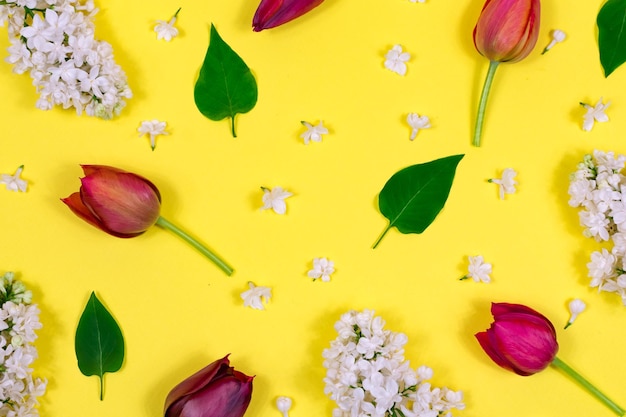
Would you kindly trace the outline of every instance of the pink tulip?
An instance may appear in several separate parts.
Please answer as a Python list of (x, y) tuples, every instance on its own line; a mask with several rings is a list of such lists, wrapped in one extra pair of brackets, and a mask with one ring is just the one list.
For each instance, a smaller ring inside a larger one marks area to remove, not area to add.
[(540, 0), (486, 0), (473, 32), (473, 38), (476, 49), (482, 55), (489, 59), (490, 63), (480, 99), (473, 141), (473, 146), (480, 146), (484, 118), (487, 101), (496, 70), (501, 62), (517, 62), (528, 56), (536, 44), (538, 38), (540, 18)]
[(556, 338), (556, 332), (554, 326), (545, 316), (530, 308), (520, 304), (492, 303), (491, 310), (494, 320), (489, 329), (475, 335), (482, 348), (495, 363), (503, 368), (523, 376), (529, 376), (541, 371), (551, 365), (565, 373), (607, 406), (619, 416), (624, 416), (626, 411), (618, 405), (576, 371), (555, 355), (559, 348)]
[(81, 181), (80, 190), (61, 200), (80, 218), (103, 231), (117, 237), (126, 238), (134, 237), (144, 233), (147, 229), (156, 224), (173, 232), (189, 243), (211, 260), (228, 275), (232, 275), (233, 269), (220, 258), (199, 242), (160, 215), (161, 199), (159, 191), (152, 182), (136, 174), (108, 166), (98, 165), (81, 165), (85, 176)]
[(250, 402), (252, 393), (252, 378), (236, 370), (229, 365), (228, 355), (223, 358), (212, 363), (183, 381), (171, 390), (165, 401), (164, 412), (164, 417), (239, 417), (243, 416)]
[(504, 62), (517, 62), (528, 56), (534, 47), (538, 39), (540, 18), (540, 0), (487, 0), (483, 8), (473, 33), (474, 44), (479, 53), (491, 61)]
[(482, 348), (497, 365), (521, 375), (526, 376), (539, 372), (544, 369), (552, 362), (558, 350), (558, 346), (555, 329), (549, 320), (539, 313), (523, 305), (500, 303), (492, 303), (491, 311), (495, 320), (489, 329), (475, 335)]
[(257, 32), (284, 24), (308, 12), (322, 3), (324, 0), (261, 0), (253, 19), (253, 30)]

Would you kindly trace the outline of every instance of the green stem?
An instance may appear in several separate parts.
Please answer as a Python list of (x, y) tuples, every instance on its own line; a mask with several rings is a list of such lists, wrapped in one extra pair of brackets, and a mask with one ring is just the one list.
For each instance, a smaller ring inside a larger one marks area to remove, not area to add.
[(100, 401), (103, 401), (103, 381), (104, 375), (100, 375)]
[(377, 239), (374, 244), (373, 243), (372, 249), (375, 249), (381, 241), (386, 234), (390, 229), (391, 228), (391, 224), (389, 224), (384, 230), (381, 234)]
[(489, 94), (495, 73), (498, 66), (500, 62), (494, 61), (490, 61), (488, 72), (485, 80), (480, 99), (478, 111), (476, 121), (475, 129), (473, 141), (473, 146), (479, 147), (481, 143), (481, 137), (484, 118), (486, 106)]
[(624, 416), (626, 411), (610, 399), (603, 393), (573, 369), (557, 357), (555, 357), (551, 364), (563, 371), (576, 381), (589, 392), (601, 401), (619, 416)]
[(231, 119), (231, 127), (232, 135), (235, 139), (237, 137), (235, 129), (235, 119), (234, 115)]
[(233, 268), (202, 244), (185, 232), (161, 216), (157, 220), (156, 224), (173, 232), (199, 251), (217, 265), (225, 273), (230, 276), (233, 272)]

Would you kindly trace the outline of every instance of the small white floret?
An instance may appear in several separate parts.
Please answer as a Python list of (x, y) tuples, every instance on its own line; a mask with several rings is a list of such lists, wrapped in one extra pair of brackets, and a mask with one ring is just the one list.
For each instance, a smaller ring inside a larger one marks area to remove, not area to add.
[(429, 117), (424, 115), (420, 116), (416, 113), (409, 113), (407, 117), (407, 122), (412, 130), (410, 137), (410, 140), (414, 140), (419, 130), (426, 129), (431, 127)]
[(403, 76), (406, 74), (407, 68), (406, 62), (410, 59), (411, 55), (407, 52), (403, 52), (402, 46), (397, 44), (392, 47), (386, 54), (385, 57), (384, 66), (391, 71)]
[(26, 192), (28, 183), (25, 179), (20, 178), (22, 172), (24, 168), (24, 165), (20, 165), (17, 169), (13, 175), (7, 174), (1, 174), (0, 179), (0, 184), (5, 184), (7, 190), (17, 192), (17, 191)]
[(519, 183), (514, 179), (518, 173), (514, 169), (510, 168), (507, 168), (503, 171), (502, 178), (490, 179), (487, 182), (499, 184), (499, 193), (500, 199), (504, 199), (506, 194), (512, 194), (516, 192), (515, 185)]
[(157, 34), (157, 40), (162, 39), (168, 42), (172, 39), (177, 36), (179, 32), (175, 25), (177, 18), (178, 13), (180, 12), (181, 8), (179, 8), (173, 16), (168, 22), (161, 20), (156, 20), (157, 24), (155, 25), (154, 30)]
[(169, 133), (165, 131), (166, 123), (155, 119), (150, 121), (143, 121), (138, 129), (139, 135), (140, 137), (144, 135), (149, 135), (150, 139), (150, 144), (153, 151), (156, 146), (156, 137), (160, 135), (168, 135)]
[(244, 302), (244, 306), (248, 306), (254, 309), (261, 310), (265, 309), (264, 303), (267, 304), (271, 297), (271, 288), (262, 286), (255, 286), (255, 284), (251, 282), (248, 282), (249, 289), (241, 293), (240, 295)]
[(606, 104), (602, 103), (603, 98), (601, 96), (598, 102), (594, 106), (584, 103), (580, 103), (587, 111), (583, 118), (583, 125), (582, 127), (584, 131), (591, 131), (593, 127), (595, 122), (607, 122), (609, 119), (605, 112), (611, 103), (609, 100)]
[(302, 125), (303, 125), (308, 129), (304, 133), (299, 136), (303, 139), (305, 144), (307, 144), (311, 141), (318, 142), (322, 142), (322, 135), (330, 133), (327, 128), (323, 126), (323, 122), (321, 121), (315, 126), (305, 121), (301, 121)]
[(281, 187), (278, 186), (271, 189), (265, 187), (261, 187), (264, 193), (262, 199), (263, 205), (260, 210), (272, 209), (276, 213), (282, 215), (286, 213), (286, 204), (285, 199), (293, 195), (292, 193), (285, 190)]
[(292, 399), (289, 397), (283, 396), (279, 396), (276, 401), (276, 405), (278, 409), (283, 415), (283, 417), (289, 417), (288, 413), (292, 406)]
[(329, 260), (326, 258), (314, 258), (313, 263), (313, 269), (308, 271), (307, 276), (313, 279), (313, 280), (320, 279), (324, 282), (330, 282), (331, 274), (335, 272), (334, 266), (334, 262)]
[(542, 54), (544, 54), (549, 50), (555, 46), (556, 44), (564, 41), (566, 37), (566, 34), (562, 30), (556, 29), (552, 31), (552, 39), (548, 45), (546, 46), (542, 52)]
[(570, 318), (568, 322), (564, 328), (566, 329), (576, 320), (577, 316), (585, 310), (586, 306), (585, 302), (580, 299), (573, 299), (568, 305), (570, 313)]

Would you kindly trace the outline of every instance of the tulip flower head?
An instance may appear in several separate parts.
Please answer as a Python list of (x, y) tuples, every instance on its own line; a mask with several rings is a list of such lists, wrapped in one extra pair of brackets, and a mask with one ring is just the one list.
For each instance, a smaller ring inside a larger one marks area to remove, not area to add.
[(474, 44), (478, 52), (489, 60), (490, 64), (481, 95), (475, 129), (473, 145), (480, 146), (483, 122), (487, 100), (497, 67), (502, 62), (517, 62), (528, 56), (535, 46), (538, 38), (540, 18), (540, 0), (486, 0), (473, 32)]
[(489, 329), (475, 335), (478, 341), (483, 349), (497, 365), (520, 375), (527, 376), (543, 370), (552, 362), (558, 350), (555, 328), (547, 318), (534, 310), (522, 305), (502, 303), (492, 303), (491, 311), (495, 320)]
[(475, 335), (480, 345), (490, 358), (498, 365), (519, 375), (526, 376), (532, 375), (546, 368), (551, 365), (565, 373), (578, 383), (590, 393), (610, 408), (619, 416), (624, 416), (626, 411), (610, 399), (603, 393), (572, 368), (556, 356), (559, 347), (556, 338), (556, 332), (554, 326), (545, 316), (530, 308), (520, 304), (492, 303), (491, 310), (494, 320), (490, 328)]
[(324, 0), (261, 0), (253, 18), (253, 30), (257, 32), (284, 24), (308, 12), (322, 3)]
[(164, 409), (164, 417), (243, 417), (251, 399), (253, 378), (231, 368), (228, 355), (212, 363), (186, 379), (172, 389), (166, 399)]
[(120, 238), (131, 238), (142, 234), (155, 224), (171, 231), (193, 246), (213, 262), (228, 275), (232, 275), (233, 269), (221, 259), (198, 241), (164, 218), (160, 215), (161, 201), (161, 194), (155, 185), (144, 177), (113, 167), (101, 165), (81, 165), (85, 176), (81, 180), (80, 190), (61, 200), (79, 217), (88, 223), (107, 233)]
[(81, 186), (79, 191), (62, 200), (76, 215), (96, 227), (112, 235), (123, 238), (134, 237), (143, 233), (150, 227), (154, 225), (159, 217), (161, 198), (159, 191), (150, 181), (138, 175), (108, 166), (96, 165), (81, 165), (86, 177), (81, 179)]

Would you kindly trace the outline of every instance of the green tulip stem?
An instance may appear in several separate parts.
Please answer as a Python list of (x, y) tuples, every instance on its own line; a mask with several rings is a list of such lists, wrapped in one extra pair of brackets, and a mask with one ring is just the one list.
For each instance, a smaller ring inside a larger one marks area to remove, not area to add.
[(485, 113), (488, 98), (491, 87), (496, 70), (500, 62), (494, 61), (490, 61), (489, 67), (485, 81), (483, 87), (480, 99), (475, 128), (473, 142), (473, 146), (480, 147), (481, 143), (481, 137)]
[(588, 391), (606, 405), (619, 416), (624, 416), (626, 411), (610, 399), (603, 393), (573, 369), (557, 357), (552, 361), (552, 365), (566, 373)]
[(233, 272), (233, 268), (202, 244), (178, 227), (161, 216), (156, 220), (156, 224), (173, 232), (199, 251), (217, 265), (225, 273), (230, 276)]

